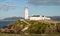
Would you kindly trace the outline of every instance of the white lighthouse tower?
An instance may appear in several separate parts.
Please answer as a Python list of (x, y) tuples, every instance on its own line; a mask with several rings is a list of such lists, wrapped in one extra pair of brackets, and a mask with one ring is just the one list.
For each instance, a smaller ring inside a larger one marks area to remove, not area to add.
[(25, 15), (25, 19), (28, 19), (28, 6), (26, 5), (24, 9)]

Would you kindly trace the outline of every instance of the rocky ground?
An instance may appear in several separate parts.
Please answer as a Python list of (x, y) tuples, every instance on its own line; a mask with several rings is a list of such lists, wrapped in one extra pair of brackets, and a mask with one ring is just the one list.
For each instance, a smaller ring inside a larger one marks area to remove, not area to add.
[(30, 33), (35, 34), (42, 34), (53, 33), (57, 32), (55, 33), (60, 33), (60, 23), (55, 21), (47, 20), (42, 21), (44, 20), (40, 21), (36, 21), (30, 20), (18, 20), (14, 22), (9, 24), (8, 25), (3, 27), (4, 28), (0, 28), (0, 33), (2, 33), (15, 34), (25, 33), (29, 33), (32, 34)]

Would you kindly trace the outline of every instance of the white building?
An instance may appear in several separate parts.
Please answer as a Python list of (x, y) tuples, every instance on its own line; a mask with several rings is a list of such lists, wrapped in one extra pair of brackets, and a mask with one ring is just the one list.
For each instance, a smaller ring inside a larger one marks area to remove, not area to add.
[(25, 19), (28, 19), (28, 6), (26, 5), (24, 9), (25, 15)]
[(28, 17), (28, 6), (26, 5), (24, 9), (25, 15), (24, 19), (25, 17), (25, 19), (36, 20), (49, 20), (52, 19), (44, 16), (37, 15), (34, 15), (30, 17)]
[(44, 16), (37, 15), (33, 15), (35, 16), (32, 16), (28, 19), (33, 20), (49, 20), (52, 19)]

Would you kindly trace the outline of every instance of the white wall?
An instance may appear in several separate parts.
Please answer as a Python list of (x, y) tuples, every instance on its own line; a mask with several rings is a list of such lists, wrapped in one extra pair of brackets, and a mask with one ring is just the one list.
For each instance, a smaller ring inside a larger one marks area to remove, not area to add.
[(50, 20), (50, 18), (44, 17), (31, 17), (28, 19), (33, 20)]

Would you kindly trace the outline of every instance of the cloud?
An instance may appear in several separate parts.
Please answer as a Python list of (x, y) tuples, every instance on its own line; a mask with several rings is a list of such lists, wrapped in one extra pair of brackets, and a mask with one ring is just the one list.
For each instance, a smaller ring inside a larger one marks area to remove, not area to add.
[(6, 10), (6, 11), (15, 9), (17, 7), (14, 5), (9, 5), (0, 3), (0, 10)]
[(6, 0), (2, 2), (0, 2), (0, 10), (6, 10), (7, 11), (15, 9), (17, 6), (15, 5), (10, 5), (7, 3), (6, 2), (10, 1), (8, 2), (12, 3), (10, 2), (14, 0)]
[(37, 5), (49, 5), (49, 6), (53, 5), (60, 6), (60, 0), (28, 0), (29, 5), (30, 4)]
[(3, 2), (9, 3), (16, 2), (18, 0), (6, 0)]

